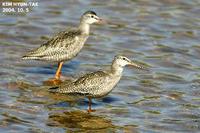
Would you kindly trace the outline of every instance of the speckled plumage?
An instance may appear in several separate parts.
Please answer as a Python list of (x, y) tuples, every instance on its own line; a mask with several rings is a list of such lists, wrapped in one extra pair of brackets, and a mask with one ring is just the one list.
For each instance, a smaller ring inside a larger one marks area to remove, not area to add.
[(70, 94), (80, 94), (89, 97), (101, 97), (107, 95), (116, 85), (119, 81), (122, 75), (123, 67), (128, 64), (133, 65), (138, 68), (142, 68), (142, 67), (132, 62), (127, 58), (122, 56), (116, 56), (112, 63), (111, 70), (103, 71), (99, 71), (87, 74), (82, 77), (78, 78), (76, 81), (66, 84), (65, 83), (60, 85), (60, 86), (50, 88), (49, 92), (54, 92)]
[(40, 46), (40, 47), (33, 50), (29, 52), (24, 56), (21, 58), (24, 59), (42, 60), (47, 61), (60, 62), (69, 60), (73, 58), (79, 53), (86, 41), (89, 36), (90, 25), (94, 23), (99, 22), (101, 19), (97, 17), (95, 12), (91, 11), (86, 11), (81, 17), (81, 19), (79, 27), (77, 29), (69, 30), (61, 32), (47, 42)]
[(84, 44), (88, 37), (88, 35), (83, 33), (78, 29), (77, 30), (73, 30), (61, 32), (57, 35), (44, 44), (42, 45), (38, 48), (34, 50), (33, 50), (24, 56), (23, 59), (31, 59), (40, 60), (53, 61), (57, 62), (64, 61), (71, 59), (77, 55), (82, 48)]
[(73, 82), (67, 84), (63, 84), (58, 87), (54, 87), (49, 91), (53, 92), (64, 93), (68, 94), (77, 95), (75, 94), (82, 95), (92, 97), (101, 97), (109, 93), (112, 89), (117, 83), (119, 80), (121, 76), (116, 76), (106, 71), (98, 71), (93, 73), (87, 74)]

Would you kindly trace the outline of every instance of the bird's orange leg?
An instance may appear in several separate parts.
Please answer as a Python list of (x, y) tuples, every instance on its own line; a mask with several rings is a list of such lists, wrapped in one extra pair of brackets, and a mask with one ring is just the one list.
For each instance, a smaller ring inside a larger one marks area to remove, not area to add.
[(92, 100), (89, 96), (88, 98), (89, 100), (88, 107), (89, 105), (88, 112), (88, 113), (95, 112), (97, 110), (92, 110), (91, 105), (92, 107)]
[(60, 62), (59, 61), (58, 66), (55, 76), (55, 80), (56, 79), (60, 80), (61, 72), (62, 67), (63, 63), (64, 62)]
[(62, 66), (63, 64), (63, 62), (59, 62), (58, 65), (57, 72), (56, 70), (55, 78), (51, 79), (48, 80), (43, 82), (45, 85), (58, 85), (62, 83), (62, 81), (60, 79)]

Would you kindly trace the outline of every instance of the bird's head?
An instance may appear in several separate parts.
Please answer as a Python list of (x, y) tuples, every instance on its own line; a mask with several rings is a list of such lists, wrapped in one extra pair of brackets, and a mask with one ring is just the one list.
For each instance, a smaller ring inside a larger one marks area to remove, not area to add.
[(128, 65), (141, 69), (143, 69), (143, 67), (139, 65), (135, 62), (131, 60), (126, 57), (121, 55), (116, 55), (118, 56), (115, 56), (113, 63), (119, 66), (119, 67), (123, 67), (127, 65)]
[(99, 23), (103, 20), (102, 19), (98, 17), (96, 13), (93, 11), (87, 11), (82, 15), (81, 20), (81, 21), (87, 24)]

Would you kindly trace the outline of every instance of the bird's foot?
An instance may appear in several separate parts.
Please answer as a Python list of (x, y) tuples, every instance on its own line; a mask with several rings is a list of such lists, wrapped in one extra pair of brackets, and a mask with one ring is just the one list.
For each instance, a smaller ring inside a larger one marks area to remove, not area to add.
[(87, 112), (89, 113), (97, 111), (93, 109), (88, 109)]
[(58, 85), (62, 83), (62, 80), (54, 78), (50, 78), (52, 79), (48, 79), (47, 81), (43, 81), (43, 84), (46, 85), (50, 86), (54, 85)]

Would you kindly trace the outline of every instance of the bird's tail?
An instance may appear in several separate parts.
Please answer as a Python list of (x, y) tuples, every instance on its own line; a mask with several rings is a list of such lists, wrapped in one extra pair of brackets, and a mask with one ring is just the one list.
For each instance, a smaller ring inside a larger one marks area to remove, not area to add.
[(91, 94), (87, 92), (75, 91), (76, 90), (73, 91), (69, 89), (64, 88), (56, 86), (54, 87), (49, 88), (49, 90), (47, 91), (54, 93), (58, 93), (70, 95), (82, 96), (86, 96)]
[(57, 86), (55, 86), (50, 88), (47, 90), (50, 92), (59, 92), (59, 87)]
[(26, 55), (21, 58), (24, 60), (39, 60), (41, 58), (36, 56), (30, 56)]
[(60, 86), (54, 86), (56, 87), (52, 87), (47, 90), (50, 92), (55, 93), (59, 93), (66, 94), (64, 93), (68, 94), (72, 92), (71, 91)]

